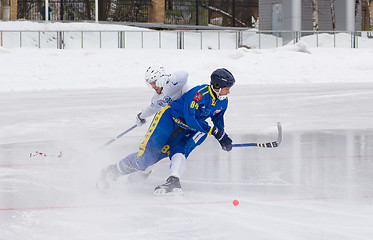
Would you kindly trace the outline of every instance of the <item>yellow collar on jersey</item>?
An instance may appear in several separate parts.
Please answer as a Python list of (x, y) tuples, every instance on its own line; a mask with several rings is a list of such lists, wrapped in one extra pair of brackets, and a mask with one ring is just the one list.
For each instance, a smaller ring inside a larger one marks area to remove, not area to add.
[(211, 85), (209, 87), (210, 96), (211, 95), (213, 99), (212, 101), (212, 105), (215, 105), (218, 100), (219, 100), (216, 96), (216, 95), (213, 91)]

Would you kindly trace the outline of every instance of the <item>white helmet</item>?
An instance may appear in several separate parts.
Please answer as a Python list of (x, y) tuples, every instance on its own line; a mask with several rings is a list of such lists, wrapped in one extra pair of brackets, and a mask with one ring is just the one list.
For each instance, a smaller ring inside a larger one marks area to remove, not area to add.
[(145, 80), (147, 84), (149, 84), (157, 80), (166, 76), (167, 78), (169, 75), (162, 66), (149, 66), (145, 73)]

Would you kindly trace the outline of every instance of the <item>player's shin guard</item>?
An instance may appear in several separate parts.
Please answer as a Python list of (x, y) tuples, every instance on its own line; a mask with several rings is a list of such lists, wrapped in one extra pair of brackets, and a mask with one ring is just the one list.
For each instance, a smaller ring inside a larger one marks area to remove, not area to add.
[(185, 154), (177, 153), (172, 156), (171, 160), (170, 171), (170, 177), (165, 181), (167, 182), (163, 184), (156, 187), (154, 191), (154, 195), (178, 195), (183, 194), (182, 188), (180, 182), (179, 177), (181, 177), (184, 172), (186, 168), (186, 159), (184, 155)]
[(118, 163), (118, 167), (121, 174), (121, 175), (125, 175), (133, 173), (138, 171), (143, 170), (141, 166), (139, 166), (139, 160), (137, 157), (137, 153), (134, 153), (129, 155), (123, 159)]
[(177, 153), (173, 155), (171, 159), (170, 170), (170, 176), (181, 177), (184, 172), (186, 168), (186, 159), (184, 155), (185, 154)]

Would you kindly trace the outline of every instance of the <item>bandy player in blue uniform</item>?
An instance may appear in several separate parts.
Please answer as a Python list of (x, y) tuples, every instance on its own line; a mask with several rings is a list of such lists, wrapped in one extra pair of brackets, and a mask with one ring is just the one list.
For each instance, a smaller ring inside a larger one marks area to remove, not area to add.
[[(194, 87), (174, 102), (158, 111), (153, 120), (143, 140), (140, 145), (138, 152), (128, 155), (117, 164), (110, 167), (106, 173), (110, 173), (115, 176), (125, 175), (144, 170), (150, 166), (156, 163), (168, 153), (172, 162), (170, 169), (171, 174), (166, 181), (166, 183), (155, 188), (154, 194), (159, 195), (173, 193), (182, 193), (181, 185), (179, 179), (184, 171), (186, 164), (186, 159), (192, 150), (197, 146), (202, 143), (207, 135), (212, 135), (218, 140), (223, 150), (228, 151), (232, 150), (232, 141), (224, 131), (224, 114), (228, 105), (228, 99), (226, 98), (235, 82), (233, 75), (226, 69), (222, 68), (214, 71), (211, 75), (211, 79), (210, 84), (206, 84)], [(210, 118), (214, 126), (209, 126), (207, 119)]]

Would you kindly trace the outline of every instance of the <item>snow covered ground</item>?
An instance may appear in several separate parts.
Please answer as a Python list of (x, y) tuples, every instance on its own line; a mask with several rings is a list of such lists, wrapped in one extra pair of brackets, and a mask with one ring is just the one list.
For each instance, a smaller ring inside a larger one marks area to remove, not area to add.
[[(373, 69), (371, 58), (373, 49), (314, 48), (303, 42), (276, 49), (198, 50), (146, 49), (34, 49), (0, 48), (0, 240), (46, 239), (269, 239), (326, 239), (372, 239), (373, 201), (372, 177), (373, 165)], [(211, 72), (218, 67), (226, 67), (235, 75), (237, 84), (232, 88), (229, 107), (226, 117), (226, 130), (235, 143), (273, 141), (276, 137), (276, 121), (282, 122), (284, 137), (282, 145), (277, 149), (237, 148), (228, 153), (221, 150), (217, 142), (211, 137), (189, 157), (186, 173), (182, 180), (185, 196), (171, 197), (154, 197), (152, 193), (155, 186), (166, 181), (169, 163), (166, 159), (157, 164), (151, 176), (144, 182), (128, 182), (124, 178), (105, 193), (96, 190), (95, 181), (101, 168), (136, 150), (147, 127), (137, 128), (104, 149), (99, 148), (106, 142), (134, 124), (134, 116), (149, 103), (152, 91), (144, 85), (143, 77), (146, 67), (155, 63), (161, 64), (171, 71), (181, 69), (188, 70), (190, 85), (208, 83)], [(50, 155), (30, 157), (35, 151), (44, 152)], [(234, 199), (241, 201), (237, 207), (231, 203)], [(56, 157), (62, 151), (63, 157)]]

